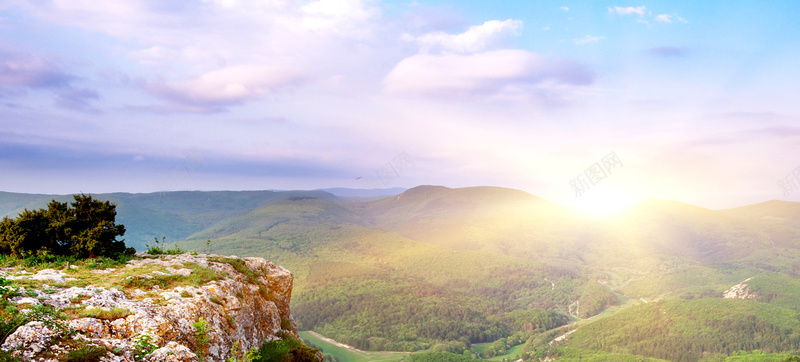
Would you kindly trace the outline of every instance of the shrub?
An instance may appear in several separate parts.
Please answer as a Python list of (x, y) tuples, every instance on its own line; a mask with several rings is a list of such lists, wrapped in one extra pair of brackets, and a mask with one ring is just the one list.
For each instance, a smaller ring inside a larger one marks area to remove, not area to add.
[(171, 249), (166, 248), (165, 236), (160, 242), (157, 238), (154, 238), (155, 245), (146, 244), (147, 249), (146, 252), (147, 254), (156, 255), (176, 255), (185, 253), (186, 251), (178, 247), (176, 243)]
[(14, 357), (10, 352), (0, 349), (0, 362), (17, 362), (21, 361), (19, 357)]
[(148, 355), (154, 351), (159, 347), (152, 343), (152, 337), (147, 333), (142, 333), (137, 335), (133, 339), (133, 346), (134, 358), (136, 362), (141, 361)]
[(196, 351), (199, 361), (203, 361), (206, 354), (209, 341), (208, 332), (210, 331), (207, 323), (202, 317), (196, 322), (192, 324), (196, 330), (197, 349)]
[(321, 362), (319, 347), (312, 349), (299, 340), (288, 333), (283, 331), (279, 331), (278, 336), (283, 339), (275, 340), (263, 344), (259, 351), (258, 357), (253, 362)]

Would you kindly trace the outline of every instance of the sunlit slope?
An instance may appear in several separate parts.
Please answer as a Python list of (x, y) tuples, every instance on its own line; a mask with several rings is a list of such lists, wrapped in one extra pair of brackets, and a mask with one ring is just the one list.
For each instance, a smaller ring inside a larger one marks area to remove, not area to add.
[(620, 229), (627, 227), (633, 230), (635, 236), (651, 247), (653, 252), (691, 259), (701, 262), (721, 262), (746, 257), (755, 251), (775, 246), (773, 242), (760, 224), (754, 223), (745, 218), (738, 217), (692, 205), (673, 201), (649, 200), (634, 206), (618, 217), (615, 227)]
[(277, 262), (285, 264), (302, 277), (297, 282), (305, 284), (305, 275), (312, 281), (327, 281), (338, 275), (349, 276), (376, 273), (389, 270), (398, 271), (437, 283), (488, 275), (498, 268), (516, 267), (533, 268), (538, 264), (531, 261), (502, 255), (493, 255), (489, 257), (484, 253), (465, 250), (454, 250), (412, 240), (399, 235), (372, 227), (362, 225), (362, 217), (343, 206), (329, 201), (312, 198), (296, 197), (272, 202), (241, 217), (226, 221), (192, 236), (180, 246), (201, 251), (207, 248), (206, 241), (210, 240), (211, 251), (246, 255), (269, 255)]
[(769, 249), (775, 246), (765, 225), (749, 221), (745, 218), (678, 202), (651, 200), (633, 206), (614, 216), (593, 218), (521, 191), (492, 187), (479, 187), (456, 189), (433, 186), (419, 186), (400, 195), (375, 202), (350, 205), (357, 213), (377, 227), (416, 240), (455, 249), (478, 250), (573, 266), (592, 265), (632, 266), (638, 269), (656, 269), (662, 261), (674, 258), (702, 263), (716, 263), (744, 258), (759, 250)]
[(484, 251), (533, 259), (563, 258), (573, 262), (578, 261), (569, 251), (574, 240), (570, 225), (574, 225), (575, 217), (570, 209), (554, 204), (522, 191), (495, 187), (477, 187), (454, 189), (437, 186), (421, 186), (409, 190), (400, 195), (371, 203), (352, 205), (354, 210), (378, 227), (402, 235), (411, 239), (455, 249)]
[(800, 202), (792, 202), (774, 200), (765, 202), (731, 209), (722, 210), (720, 212), (741, 218), (762, 225), (766, 231), (778, 246), (790, 248), (800, 248)]

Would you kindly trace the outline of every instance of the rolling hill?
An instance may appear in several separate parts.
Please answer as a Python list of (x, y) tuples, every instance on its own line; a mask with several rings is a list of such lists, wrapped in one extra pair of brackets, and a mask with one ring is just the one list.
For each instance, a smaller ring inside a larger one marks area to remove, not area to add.
[[(632, 206), (611, 217), (593, 218), (519, 190), (494, 187), (447, 188), (439, 186), (420, 186), (375, 200), (373, 195), (331, 190), (347, 197), (324, 191), (173, 192), (158, 194), (105, 194), (92, 196), (118, 203), (118, 221), (126, 225), (128, 244), (140, 248), (154, 237), (164, 236), (186, 250), (265, 257), (292, 270), (295, 276), (294, 312), (300, 327), (366, 350), (436, 350), (461, 353), (475, 343), (515, 340), (526, 344), (523, 358), (546, 357), (612, 359), (721, 360), (739, 350), (763, 349), (768, 352), (790, 353), (798, 349), (794, 334), (799, 327), (783, 319), (796, 317), (800, 282), (800, 203), (773, 201), (726, 210), (711, 210), (675, 201), (649, 200)], [(0, 193), (0, 210), (10, 215), (22, 208), (42, 207), (50, 198), (69, 199), (64, 196)], [(752, 301), (722, 299), (724, 291), (748, 278)], [(550, 344), (565, 328), (578, 329), (561, 343)], [(657, 317), (660, 311), (667, 321), (650, 327), (640, 324)], [(622, 337), (645, 333), (636, 340)], [(748, 336), (754, 343), (741, 342)]]

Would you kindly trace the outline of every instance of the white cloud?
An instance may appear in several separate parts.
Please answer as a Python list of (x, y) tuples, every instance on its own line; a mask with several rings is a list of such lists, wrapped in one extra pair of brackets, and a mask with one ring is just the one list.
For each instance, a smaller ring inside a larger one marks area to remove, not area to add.
[(498, 94), (508, 90), (534, 86), (549, 88), (558, 85), (572, 86), (590, 84), (594, 78), (593, 73), (583, 66), (567, 60), (551, 58), (520, 50), (497, 50), (474, 54), (444, 54), (440, 55), (420, 54), (402, 60), (384, 79), (384, 90), (390, 93), (416, 95), (455, 95)]
[(559, 8), (564, 11), (569, 11), (569, 7), (563, 6)]
[(578, 45), (582, 45), (590, 43), (595, 43), (606, 38), (605, 36), (595, 36), (587, 35), (582, 38), (574, 39), (573, 38), (573, 42)]
[(519, 36), (523, 24), (521, 21), (508, 19), (504, 21), (494, 20), (486, 21), (483, 25), (472, 26), (465, 32), (458, 34), (449, 34), (442, 32), (434, 32), (425, 34), (417, 38), (421, 51), (426, 53), (438, 50), (460, 53), (469, 53), (482, 51), (490, 47), (497, 41), (504, 38), (512, 36)]
[(673, 23), (673, 21), (676, 21), (686, 23), (687, 21), (681, 17), (679, 16), (667, 14), (660, 14), (655, 17), (655, 21), (666, 23)]
[(646, 11), (646, 6), (632, 7), (624, 7), (614, 6), (613, 8), (609, 7), (608, 10), (611, 13), (615, 13), (621, 15), (628, 15), (637, 14), (642, 17)]

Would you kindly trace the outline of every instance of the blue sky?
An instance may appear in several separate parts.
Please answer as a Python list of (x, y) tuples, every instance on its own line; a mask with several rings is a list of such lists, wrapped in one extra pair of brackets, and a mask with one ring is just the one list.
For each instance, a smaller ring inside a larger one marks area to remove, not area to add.
[[(649, 198), (672, 199), (712, 208), (725, 208), (774, 199), (800, 201), (800, 176), (786, 180), (800, 165), (800, 113), (798, 109), (800, 34), (796, 20), (800, 6), (794, 2), (730, 2), (652, 1), (638, 2), (490, 1), (236, 0), (164, 1), (6, 0), (0, 6), (0, 190), (36, 193), (190, 190), (307, 189), (331, 187), (411, 187), (425, 183), (455, 187), (489, 185), (517, 188), (558, 203), (600, 210)], [(623, 165), (580, 192), (570, 185), (613, 151)]]

